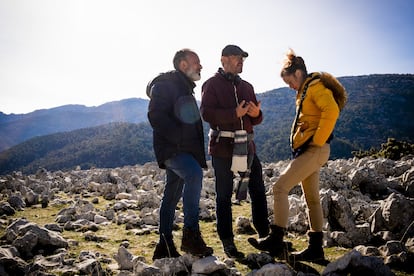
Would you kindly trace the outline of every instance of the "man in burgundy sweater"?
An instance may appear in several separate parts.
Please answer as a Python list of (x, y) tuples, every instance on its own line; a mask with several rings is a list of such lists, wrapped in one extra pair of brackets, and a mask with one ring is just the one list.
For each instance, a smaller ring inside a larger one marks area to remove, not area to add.
[(234, 241), (234, 236), (232, 226), (232, 207), (233, 179), (237, 173), (234, 168), (233, 154), (235, 147), (234, 133), (241, 130), (247, 132), (247, 144), (249, 159), (247, 172), (249, 176), (247, 185), (251, 201), (253, 224), (260, 237), (266, 237), (269, 232), (269, 226), (267, 205), (260, 161), (255, 152), (255, 145), (253, 139), (253, 126), (260, 124), (263, 119), (263, 115), (251, 84), (239, 77), (243, 67), (243, 61), (249, 54), (236, 45), (227, 45), (222, 51), (221, 62), (222, 66), (215, 75), (206, 81), (202, 87), (202, 96), (200, 108), (202, 119), (210, 125), (209, 145), (208, 150), (211, 156), (215, 174), (217, 231), (223, 245), (224, 251), (228, 257), (241, 258), (245, 255), (236, 248)]

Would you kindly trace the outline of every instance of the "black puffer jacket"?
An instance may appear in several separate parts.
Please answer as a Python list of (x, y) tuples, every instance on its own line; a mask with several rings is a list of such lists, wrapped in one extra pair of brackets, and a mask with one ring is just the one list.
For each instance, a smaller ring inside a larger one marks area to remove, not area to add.
[(157, 161), (160, 168), (165, 168), (164, 162), (178, 153), (182, 152), (191, 153), (201, 166), (207, 169), (204, 145), (204, 137), (202, 123), (196, 100), (193, 96), (195, 84), (182, 73), (178, 71), (171, 71), (166, 73), (162, 73), (149, 83), (147, 87), (147, 94), (150, 98), (148, 110), (148, 118), (153, 130), (153, 145)]

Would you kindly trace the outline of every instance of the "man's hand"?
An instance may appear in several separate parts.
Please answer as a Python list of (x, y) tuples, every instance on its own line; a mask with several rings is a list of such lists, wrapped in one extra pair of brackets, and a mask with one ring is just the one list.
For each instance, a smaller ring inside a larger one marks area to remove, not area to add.
[(260, 115), (260, 111), (261, 103), (259, 100), (257, 106), (254, 102), (250, 101), (247, 105), (247, 114), (251, 117), (255, 118), (259, 116)]
[(238, 106), (236, 108), (236, 112), (237, 118), (239, 118), (243, 116), (247, 113), (248, 113), (249, 106), (246, 102), (245, 100), (242, 100)]

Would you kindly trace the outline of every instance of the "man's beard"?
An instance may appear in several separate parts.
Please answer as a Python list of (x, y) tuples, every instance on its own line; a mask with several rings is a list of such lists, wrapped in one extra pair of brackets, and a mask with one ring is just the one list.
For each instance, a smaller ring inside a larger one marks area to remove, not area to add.
[(191, 69), (189, 69), (189, 70), (185, 72), (185, 75), (193, 81), (197, 81), (201, 79), (201, 77), (200, 73), (195, 71)]

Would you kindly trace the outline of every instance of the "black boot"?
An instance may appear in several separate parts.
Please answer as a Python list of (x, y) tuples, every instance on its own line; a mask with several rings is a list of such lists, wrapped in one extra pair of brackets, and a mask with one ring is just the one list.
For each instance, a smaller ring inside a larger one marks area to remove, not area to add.
[(233, 238), (228, 238), (230, 239), (223, 239), (222, 242), (225, 254), (228, 256), (226, 257), (238, 259), (244, 258), (244, 253), (240, 252), (235, 245), (234, 242)]
[(172, 239), (164, 239), (162, 236), (160, 240), (157, 244), (152, 259), (154, 260), (164, 258), (176, 258), (180, 256), (180, 255), (177, 251), (173, 241)]
[(199, 231), (194, 231), (184, 227), (183, 232), (181, 250), (187, 253), (200, 257), (209, 256), (213, 254), (213, 249), (210, 247), (206, 246), (206, 245)]
[(286, 244), (282, 241), (285, 233), (285, 228), (280, 227), (276, 225), (270, 225), (271, 232), (267, 237), (261, 238), (257, 240), (253, 238), (249, 238), (248, 241), (251, 245), (257, 249), (268, 252), (271, 256), (279, 258), (286, 259), (288, 254), (288, 248), (286, 248)]
[(321, 262), (325, 261), (325, 258), (323, 249), (322, 245), (323, 239), (323, 232), (310, 232), (308, 233), (309, 239), (309, 244), (308, 248), (302, 251), (297, 253), (293, 253), (290, 257), (291, 261), (302, 261), (317, 262)]

